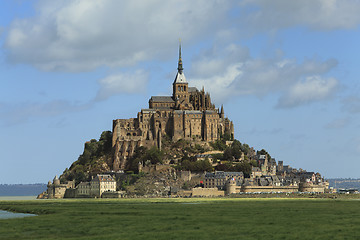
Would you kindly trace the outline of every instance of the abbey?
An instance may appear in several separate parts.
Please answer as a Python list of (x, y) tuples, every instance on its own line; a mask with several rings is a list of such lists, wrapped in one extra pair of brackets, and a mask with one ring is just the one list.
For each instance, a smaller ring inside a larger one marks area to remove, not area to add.
[(125, 169), (127, 159), (131, 157), (137, 147), (142, 146), (148, 147), (155, 146), (161, 149), (161, 143), (162, 137), (166, 135), (173, 141), (181, 139), (189, 140), (206, 143), (214, 141), (225, 135), (229, 135), (232, 139), (234, 134), (234, 129), (232, 121), (224, 117), (224, 110), (222, 106), (220, 111), (211, 102), (210, 93), (205, 93), (204, 88), (200, 91), (195, 87), (189, 87), (185, 76), (183, 70), (181, 55), (181, 45), (179, 48), (178, 72), (173, 83), (173, 91), (172, 96), (152, 96), (149, 101), (149, 108), (143, 109), (137, 114), (137, 118), (123, 119), (119, 119), (113, 120), (113, 133), (112, 146), (114, 151), (113, 170)]

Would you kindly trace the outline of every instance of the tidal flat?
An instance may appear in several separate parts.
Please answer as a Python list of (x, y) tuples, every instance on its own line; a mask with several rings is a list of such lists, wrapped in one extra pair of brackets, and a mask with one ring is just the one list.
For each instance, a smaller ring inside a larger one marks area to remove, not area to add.
[(360, 234), (360, 201), (331, 199), (240, 199), (226, 198), (218, 199), (200, 198), (198, 199), (116, 199), (110, 200), (98, 199), (76, 200), (54, 200), (0, 201), (0, 209), (8, 211), (35, 214), (39, 216), (27, 218), (0, 220), (0, 239), (315, 239), (356, 239)]

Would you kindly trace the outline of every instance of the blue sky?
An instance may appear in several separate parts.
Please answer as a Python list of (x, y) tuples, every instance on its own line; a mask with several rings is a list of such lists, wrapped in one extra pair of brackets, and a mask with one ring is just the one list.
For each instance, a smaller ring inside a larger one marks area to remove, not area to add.
[(114, 0), (94, 1), (81, 0), (73, 1), (44, 1), (6, 0), (1, 2), (0, 13), (0, 153), (0, 183), (32, 183), (45, 182), (62, 173), (82, 153), (85, 140), (98, 139), (102, 131), (112, 129), (112, 119), (136, 117), (138, 110), (148, 107), (148, 99), (153, 95), (170, 95), (172, 82), (176, 74), (179, 37), (182, 42), (184, 72), (190, 85), (209, 91), (216, 106), (224, 104), (225, 114), (235, 123), (235, 137), (259, 150), (264, 148), (277, 160), (298, 168), (319, 172), (326, 177), (359, 177), (360, 161), (360, 87), (359, 83), (360, 41), (360, 1), (350, 0), (314, 0), (292, 1), (284, 0), (200, 1), (118, 1)]

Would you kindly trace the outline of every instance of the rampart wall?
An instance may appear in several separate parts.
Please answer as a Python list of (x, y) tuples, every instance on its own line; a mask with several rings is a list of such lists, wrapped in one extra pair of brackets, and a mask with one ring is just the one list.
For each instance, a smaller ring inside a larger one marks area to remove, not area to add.
[(225, 194), (225, 192), (223, 191), (221, 191), (216, 188), (193, 188), (192, 191), (192, 196), (195, 197), (207, 197), (224, 196)]

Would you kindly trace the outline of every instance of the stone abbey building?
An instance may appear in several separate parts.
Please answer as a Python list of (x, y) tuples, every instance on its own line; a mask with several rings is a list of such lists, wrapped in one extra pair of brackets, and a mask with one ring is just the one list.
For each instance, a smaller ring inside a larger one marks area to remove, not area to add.
[(210, 93), (205, 93), (204, 88), (200, 91), (195, 87), (189, 87), (183, 71), (180, 45), (179, 50), (178, 70), (173, 85), (173, 91), (172, 96), (152, 96), (149, 101), (149, 108), (143, 109), (137, 114), (137, 118), (123, 119), (119, 119), (113, 120), (113, 135), (112, 144), (114, 151), (113, 170), (125, 169), (126, 164), (126, 160), (133, 154), (136, 147), (143, 146), (149, 147), (154, 146), (161, 148), (161, 142), (162, 136), (167, 135), (172, 141), (176, 141), (180, 139), (190, 140), (207, 143), (221, 138), (225, 134), (229, 134), (232, 138), (234, 134), (234, 129), (232, 121), (224, 117), (224, 111), (222, 106), (220, 111), (211, 102)]

